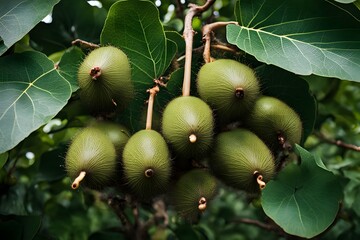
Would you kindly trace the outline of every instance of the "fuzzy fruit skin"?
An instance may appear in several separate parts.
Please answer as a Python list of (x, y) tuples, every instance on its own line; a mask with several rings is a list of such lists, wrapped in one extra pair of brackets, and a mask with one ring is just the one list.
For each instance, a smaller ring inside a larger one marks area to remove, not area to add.
[(243, 119), (245, 115), (249, 112), (260, 93), (260, 86), (253, 70), (249, 67), (237, 61), (229, 59), (220, 59), (213, 62), (203, 65), (198, 73), (197, 82), (198, 93), (203, 100), (208, 103), (217, 111), (218, 115), (223, 121), (228, 122), (234, 120)]
[[(214, 122), (212, 110), (204, 101), (199, 98), (191, 96), (182, 96), (174, 99), (167, 105), (163, 113), (162, 124), (162, 132), (166, 140), (170, 143), (176, 154), (181, 158), (201, 157), (209, 151), (212, 145), (213, 139), (213, 134)], [(189, 135), (196, 134), (196, 142), (190, 142)]]
[[(125, 146), (123, 153), (123, 167), (126, 180), (134, 194), (141, 198), (149, 198), (165, 191), (168, 185), (171, 173), (170, 153), (163, 137), (159, 133), (154, 130), (142, 130), (133, 134)], [(148, 169), (152, 169), (152, 176), (148, 177), (144, 174)]]
[(300, 143), (302, 136), (302, 123), (297, 113), (291, 108), (286, 104), (280, 100), (276, 98), (268, 96), (262, 96), (257, 100), (251, 113), (246, 121), (246, 125), (254, 132), (275, 152), (281, 150), (281, 146), (278, 140), (279, 133), (284, 137), (287, 142), (292, 146)]
[(115, 147), (107, 136), (98, 129), (87, 127), (75, 136), (67, 152), (65, 163), (66, 169), (69, 176), (73, 180), (79, 175), (81, 171), (86, 171), (86, 176), (80, 185), (82, 185), (92, 189), (100, 189), (109, 184), (114, 180), (117, 166)]
[(209, 171), (204, 169), (192, 169), (181, 176), (179, 180), (175, 184), (170, 194), (171, 202), (175, 209), (182, 217), (187, 218), (191, 220), (195, 220), (198, 215), (202, 212), (199, 208), (199, 201), (201, 198), (205, 198), (208, 206), (210, 200), (214, 198), (217, 192), (217, 181), (215, 177), (211, 175)]
[(216, 176), (229, 186), (252, 193), (259, 192), (259, 186), (254, 175), (254, 171), (258, 171), (263, 177), (264, 183), (270, 180), (274, 174), (275, 170), (275, 165), (274, 158), (271, 152), (262, 140), (253, 133), (246, 129), (239, 128), (226, 132), (222, 132), (216, 137), (214, 150), (209, 162), (210, 167)]
[[(122, 110), (130, 101), (133, 97), (134, 93), (134, 89), (131, 77), (131, 68), (127, 56), (118, 48), (111, 46), (104, 46), (106, 47), (101, 47), (94, 50), (88, 54), (78, 69), (78, 81), (80, 89), (80, 100), (94, 112), (111, 112), (117, 109)], [(101, 71), (101, 75), (94, 80), (93, 76), (90, 74), (91, 70), (98, 67)]]
[(111, 141), (114, 145), (116, 150), (116, 153), (120, 156), (121, 156), (124, 148), (131, 135), (127, 128), (123, 125), (112, 122), (106, 121), (95, 121), (97, 122), (93, 122), (90, 126), (96, 128), (100, 130), (108, 136)]

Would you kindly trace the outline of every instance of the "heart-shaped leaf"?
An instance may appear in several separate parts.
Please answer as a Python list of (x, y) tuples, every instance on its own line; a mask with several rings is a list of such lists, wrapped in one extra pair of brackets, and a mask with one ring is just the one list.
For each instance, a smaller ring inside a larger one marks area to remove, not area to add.
[(232, 25), (227, 25), (227, 39), (230, 43), (235, 44), (242, 50), (256, 57), (259, 61), (275, 65), (297, 74), (306, 75), (314, 74), (329, 77), (334, 77), (347, 80), (360, 81), (360, 13), (352, 3), (346, 5), (330, 1), (310, 0), (279, 0), (275, 2), (271, 0), (261, 0), (257, 1), (247, 0), (242, 0), (237, 2), (235, 13), (240, 26)]
[(133, 68), (132, 74), (134, 82), (147, 87), (152, 86), (154, 80), (162, 75), (169, 65), (176, 52), (176, 44), (172, 41), (167, 39), (160, 19), (158, 10), (152, 2), (148, 1), (119, 1), (110, 8), (101, 36), (101, 45), (111, 44), (118, 47), (124, 51), (129, 58)]
[(300, 155), (301, 159), (301, 166), (292, 164), (283, 169), (275, 179), (270, 181), (262, 193), (262, 205), (266, 214), (288, 233), (294, 235), (307, 238), (311, 238), (319, 234), (329, 227), (334, 220), (339, 209), (339, 202), (342, 196), (342, 191), (338, 179), (335, 175), (318, 164), (319, 159), (316, 160), (314, 156), (304, 149), (297, 145), (296, 148)]
[(0, 16), (0, 56), (10, 47), (16, 42), (20, 40), (24, 36), (37, 24), (50, 13), (55, 4), (61, 0), (49, 0), (45, 1), (41, 0), (12, 0), (10, 1), (1, 1)]
[(4, 152), (14, 147), (27, 136), (54, 117), (66, 104), (71, 95), (71, 87), (68, 81), (61, 76), (56, 70), (52, 61), (47, 58), (44, 54), (32, 51), (12, 55), (0, 58), (0, 140), (0, 153)]

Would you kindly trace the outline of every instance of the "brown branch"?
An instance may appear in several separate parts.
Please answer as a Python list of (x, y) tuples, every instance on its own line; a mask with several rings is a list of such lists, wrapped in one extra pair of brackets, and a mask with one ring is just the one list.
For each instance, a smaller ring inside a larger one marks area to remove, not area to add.
[(90, 49), (92, 50), (100, 47), (100, 45), (88, 42), (80, 39), (75, 39), (77, 40), (72, 41), (72, 45), (77, 46), (84, 49)]
[(255, 219), (245, 218), (240, 218), (232, 221), (232, 222), (237, 223), (243, 223), (256, 226), (265, 230), (270, 231), (276, 232), (279, 235), (284, 236), (288, 235), (278, 226), (270, 223), (265, 223)]
[(152, 88), (147, 90), (150, 94), (148, 102), (147, 116), (146, 123), (146, 130), (151, 130), (152, 126), (152, 122), (153, 108), (154, 100), (155, 96), (159, 91), (160, 90), (158, 86), (156, 84), (156, 86)]
[(190, 96), (191, 72), (192, 49), (193, 47), (193, 39), (195, 32), (192, 27), (192, 21), (194, 17), (195, 16), (205, 11), (210, 8), (210, 6), (216, 1), (214, 0), (207, 0), (205, 4), (203, 6), (199, 6), (195, 4), (190, 4), (188, 5), (190, 9), (189, 10), (185, 17), (184, 23), (184, 27), (183, 36), (184, 37), (186, 46), (185, 51), (185, 61), (184, 72), (183, 87), (182, 92), (183, 90), (183, 96)]
[(331, 139), (324, 135), (323, 133), (319, 132), (315, 132), (314, 135), (321, 140), (330, 144), (332, 144), (346, 149), (360, 152), (360, 146), (355, 146), (357, 145), (345, 143), (340, 140), (337, 140)]
[(202, 38), (205, 43), (204, 45), (204, 49), (203, 56), (205, 63), (207, 63), (211, 62), (211, 57), (210, 50), (212, 34), (214, 30), (228, 25), (229, 24), (233, 24), (238, 25), (238, 23), (234, 21), (229, 21), (231, 22), (216, 22), (208, 24), (203, 26), (202, 31), (203, 36)]

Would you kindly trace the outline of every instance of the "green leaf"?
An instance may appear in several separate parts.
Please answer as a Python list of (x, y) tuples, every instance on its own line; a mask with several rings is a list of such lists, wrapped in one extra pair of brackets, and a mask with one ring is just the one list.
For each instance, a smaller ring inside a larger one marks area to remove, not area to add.
[(262, 193), (262, 205), (266, 214), (288, 233), (294, 235), (307, 238), (311, 238), (319, 234), (329, 227), (334, 220), (339, 210), (339, 202), (342, 196), (342, 191), (337, 177), (330, 172), (321, 167), (319, 167), (313, 155), (304, 149), (297, 145), (295, 149), (299, 152), (301, 159), (301, 165), (299, 166), (292, 164), (283, 169), (275, 179), (270, 181)]
[(227, 39), (230, 43), (235, 44), (242, 50), (254, 56), (261, 62), (275, 65), (297, 74), (306, 75), (314, 74), (329, 77), (334, 77), (346, 80), (360, 81), (360, 13), (353, 4), (344, 5), (329, 1), (312, 0), (296, 1), (280, 0), (275, 2), (270, 0), (253, 1), (249, 0), (239, 0), (234, 11), (241, 26), (227, 25)]
[(335, 1), (346, 4), (351, 3), (357, 1), (355, 0), (335, 0)]
[(1, 6), (0, 11), (0, 37), (3, 41), (2, 43), (0, 40), (0, 55), (2, 55), (6, 50), (23, 37), (37, 24), (51, 12), (54, 5), (58, 3), (61, 0), (49, 0), (45, 1), (41, 0), (13, 0), (9, 1), (5, 0), (1, 0), (0, 3)]
[(99, 38), (106, 16), (107, 12), (104, 8), (100, 8), (91, 6), (84, 0), (77, 1), (69, 0), (61, 0), (54, 8), (52, 16), (52, 23), (47, 23), (41, 22), (29, 33), (35, 49), (43, 52), (48, 55), (69, 48), (73, 40), (80, 39), (94, 43), (99, 43)]
[(1, 170), (3, 166), (4, 166), (8, 159), (8, 153), (6, 152), (1, 154), (0, 155), (0, 168)]
[(71, 95), (71, 87), (68, 81), (61, 76), (56, 70), (53, 63), (44, 55), (38, 52), (25, 52), (20, 54), (16, 54), (0, 58), (0, 103), (0, 153), (4, 152), (14, 147), (31, 133), (50, 120), (65, 106)]
[(145, 85), (145, 89), (153, 84), (153, 80), (161, 76), (169, 65), (176, 52), (176, 44), (166, 38), (162, 24), (159, 17), (159, 13), (156, 7), (152, 2), (146, 1), (119, 1), (110, 8), (101, 36), (101, 44), (104, 45), (110, 44), (118, 47), (126, 53), (130, 60), (133, 70), (132, 76), (134, 81), (139, 85)]
[(38, 177), (37, 181), (45, 181), (49, 182), (52, 181), (59, 180), (66, 176), (65, 165), (64, 161), (66, 153), (66, 150), (63, 148), (58, 148), (51, 151), (47, 152), (46, 152), (41, 156), (39, 166)]
[(255, 69), (261, 83), (262, 93), (266, 95), (272, 96), (278, 98), (283, 101), (296, 111), (299, 115), (303, 124), (303, 134), (302, 143), (312, 133), (314, 126), (317, 114), (317, 105), (316, 101), (314, 97), (310, 92), (308, 83), (303, 79), (296, 75), (292, 73), (276, 67), (267, 65), (263, 65)]
[(80, 48), (76, 47), (72, 47), (67, 50), (66, 50), (64, 54), (61, 58), (59, 65), (58, 64), (60, 74), (70, 83), (72, 88), (72, 92), (74, 92), (79, 89), (79, 87), (77, 77), (78, 67), (82, 61), (85, 55), (81, 50)]
[(0, 229), (2, 237), (5, 237), (5, 239), (13, 239), (32, 240), (38, 231), (40, 227), (41, 221), (41, 217), (39, 216), (24, 216), (11, 215), (7, 216), (0, 216)]

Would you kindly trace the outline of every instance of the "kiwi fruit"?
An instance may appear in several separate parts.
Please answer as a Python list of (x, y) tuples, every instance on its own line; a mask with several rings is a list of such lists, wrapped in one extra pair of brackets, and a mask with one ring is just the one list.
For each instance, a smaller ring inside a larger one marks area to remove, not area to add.
[(216, 111), (220, 119), (225, 122), (229, 122), (235, 120), (243, 119), (245, 115), (249, 112), (260, 93), (260, 86), (254, 71), (249, 67), (237, 61), (229, 59), (220, 59), (213, 62), (207, 63), (200, 68), (197, 78), (197, 87), (199, 95), (203, 100), (211, 105)]
[(266, 182), (270, 180), (274, 174), (275, 170), (275, 162), (272, 153), (262, 140), (257, 135), (246, 129), (240, 128), (218, 134), (215, 140), (213, 153), (209, 160), (209, 165), (216, 176), (226, 184), (237, 189), (243, 190), (250, 193), (257, 193), (260, 189), (264, 188)]
[(78, 70), (78, 81), (80, 89), (80, 100), (94, 112), (112, 112), (116, 110), (122, 110), (130, 101), (133, 97), (134, 93), (134, 89), (131, 77), (131, 68), (127, 56), (118, 48), (111, 46), (104, 46), (91, 51), (85, 58)]
[(116, 152), (120, 157), (122, 154), (122, 150), (123, 152), (124, 147), (131, 135), (127, 128), (124, 126), (120, 124), (114, 122), (106, 121), (95, 121), (90, 124), (91, 127), (96, 128), (100, 130), (108, 136), (111, 141), (114, 145), (116, 150)]
[(141, 198), (145, 198), (152, 197), (165, 191), (168, 185), (171, 173), (170, 153), (163, 137), (156, 130), (141, 130), (132, 135), (125, 146), (123, 153), (123, 162), (124, 174), (129, 187), (134, 194)]
[(98, 129), (90, 127), (87, 127), (75, 136), (68, 149), (65, 160), (65, 164), (67, 172), (71, 179), (74, 180), (72, 187), (74, 189), (78, 188), (80, 183), (84, 186), (93, 189), (101, 189), (113, 182), (114, 177), (116, 173), (116, 167), (117, 163), (116, 158), (116, 153), (114, 145), (108, 137)]
[(302, 137), (302, 123), (298, 114), (294, 110), (281, 100), (274, 97), (266, 96), (261, 96), (256, 102), (246, 121), (247, 127), (254, 132), (269, 146), (272, 151), (277, 152), (286, 149), (291, 149), (294, 144), (299, 144)]
[(201, 99), (193, 96), (182, 96), (174, 99), (168, 103), (164, 110), (162, 120), (162, 132), (165, 138), (171, 145), (175, 153), (180, 158), (189, 158), (193, 157), (197, 158), (207, 153), (212, 144), (213, 138), (214, 119), (211, 108)]
[(209, 171), (205, 169), (197, 168), (199, 169), (193, 169), (187, 172), (178, 179), (170, 193), (171, 202), (177, 212), (183, 217), (192, 220), (196, 219), (198, 215), (205, 211), (211, 199), (213, 199), (217, 192), (217, 181), (215, 177), (211, 175)]

